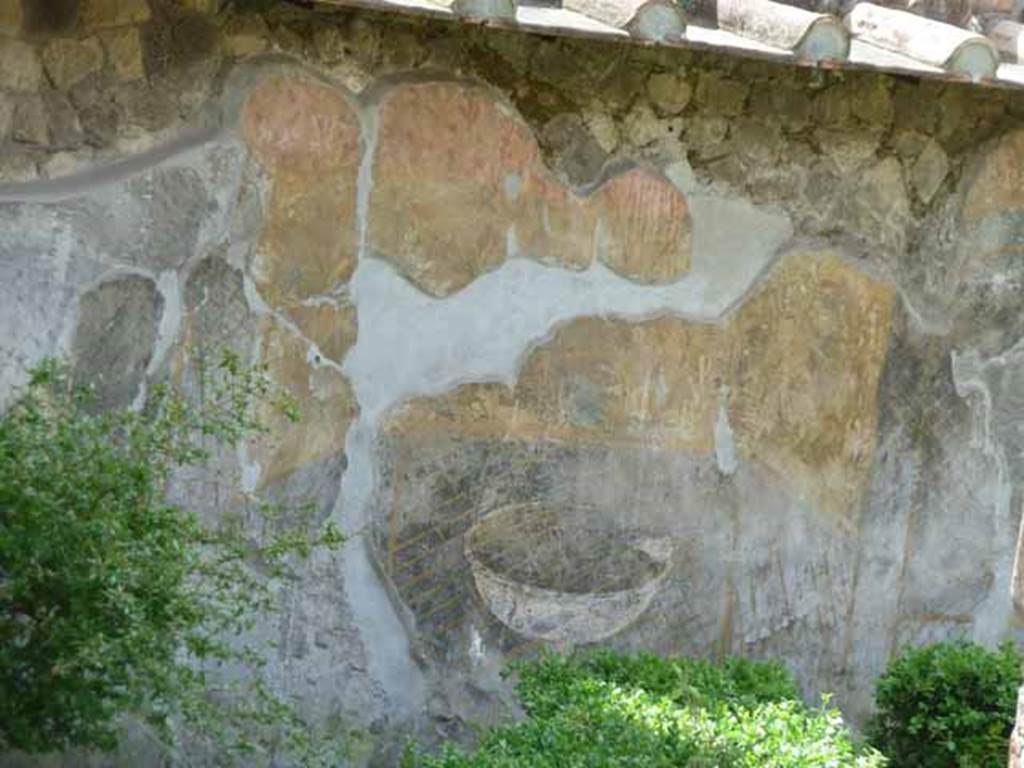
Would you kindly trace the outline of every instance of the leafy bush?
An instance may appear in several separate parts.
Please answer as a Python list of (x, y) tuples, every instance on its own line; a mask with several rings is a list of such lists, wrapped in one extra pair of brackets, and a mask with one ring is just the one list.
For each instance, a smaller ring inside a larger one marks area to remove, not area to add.
[(1021, 656), (1012, 644), (1005, 644), (996, 652), (972, 643), (941, 643), (907, 650), (890, 664), (886, 672), (878, 681), (876, 691), (877, 713), (868, 728), (870, 741), (889, 758), (894, 768), (948, 768), (953, 765), (965, 768), (984, 768), (1006, 765), (1008, 739), (1014, 723), (1017, 689), (1021, 683)]
[(716, 768), (837, 768), (841, 766), (877, 768), (885, 762), (874, 750), (861, 750), (854, 744), (837, 711), (827, 706), (808, 708), (797, 699), (794, 681), (780, 665), (733, 659), (718, 667), (701, 661), (644, 654), (629, 656), (603, 651), (592, 655), (567, 657), (551, 656), (512, 666), (518, 674), (517, 692), (528, 716), (523, 722), (495, 729), (484, 735), (477, 751), (469, 755), (448, 744), (439, 756), (417, 758), (423, 768), (592, 768), (618, 766)]
[[(224, 520), (215, 528), (204, 524), (193, 514), (164, 502), (164, 489), (174, 468), (204, 464), (207, 442), (228, 446), (262, 429), (255, 413), (277, 398), (262, 370), (244, 368), (230, 354), (205, 378), (203, 403), (189, 403), (165, 388), (155, 389), (144, 411), (95, 412), (88, 393), (71, 387), (63, 367), (53, 361), (36, 368), (24, 393), (0, 418), (0, 748), (44, 752), (74, 747), (107, 750), (116, 746), (123, 714), (138, 717), (172, 750), (179, 725), (225, 761), (242, 754), (248, 761), (280, 751), (313, 755), (316, 748), (293, 709), (269, 690), (259, 674), (263, 657), (241, 639), (261, 612), (274, 606), (272, 586), (253, 566), (273, 578), (286, 575), (291, 556), (308, 554), (310, 547), (341, 543), (333, 528), (308, 533), (305, 526), (283, 526), (262, 545), (248, 539), (238, 519)], [(208, 672), (219, 666), (229, 667), (239, 682), (234, 688)], [(253, 512), (270, 513), (272, 508), (253, 504)]]

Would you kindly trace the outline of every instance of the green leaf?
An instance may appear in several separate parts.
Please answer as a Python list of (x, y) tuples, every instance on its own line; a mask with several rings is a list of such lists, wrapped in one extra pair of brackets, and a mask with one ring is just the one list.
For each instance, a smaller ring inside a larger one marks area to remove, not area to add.
[[(22, 396), (0, 417), (0, 748), (49, 753), (73, 747), (108, 750), (116, 746), (124, 715), (145, 722), (173, 755), (183, 735), (222, 762), (266, 762), (289, 754), (301, 765), (336, 764), (339, 747), (334, 740), (313, 735), (288, 702), (274, 696), (261, 677), (263, 654), (237, 640), (276, 602), (273, 586), (257, 567), (263, 561), (287, 570), (318, 547), (337, 548), (345, 537), (332, 525), (316, 531), (311, 506), (275, 507), (255, 536), (250, 523), (269, 507), (253, 498), (216, 528), (201, 523), (193, 512), (165, 503), (164, 487), (174, 473), (186, 467), (201, 468), (212, 452), (265, 430), (257, 415), (283, 398), (261, 368), (247, 368), (234, 353), (224, 352), (215, 364), (201, 367), (200, 400), (191, 400), (164, 384), (154, 386), (142, 411), (96, 412), (90, 393), (72, 388), (65, 364), (49, 359), (33, 370)], [(228, 681), (213, 672), (224, 665), (244, 672)]]

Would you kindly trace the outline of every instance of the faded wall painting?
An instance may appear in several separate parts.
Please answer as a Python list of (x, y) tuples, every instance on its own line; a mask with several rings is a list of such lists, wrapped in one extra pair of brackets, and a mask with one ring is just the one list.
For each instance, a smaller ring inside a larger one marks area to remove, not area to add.
[(825, 656), (852, 596), (852, 557), (859, 521), (859, 504), (871, 474), (878, 417), (877, 391), (889, 341), (894, 292), (827, 253), (788, 255), (743, 304), (719, 324), (701, 323), (670, 316), (636, 320), (590, 316), (563, 323), (524, 357), (515, 384), (466, 384), (438, 397), (413, 399), (389, 413), (380, 430), (386, 481), (378, 512), (378, 546), (386, 570), (415, 616), (417, 629), (444, 655), (467, 649), (479, 634), (509, 651), (535, 640), (571, 646), (619, 638), (669, 650), (713, 645), (727, 651), (796, 632), (817, 647), (804, 649)]
[[(273, 682), (323, 722), (346, 722), (387, 744), (510, 711), (501, 666), (520, 655), (600, 644), (706, 657), (728, 654), (779, 659), (792, 669), (809, 697), (827, 689), (855, 722), (869, 710), (872, 682), (902, 645), (959, 636), (993, 644), (1022, 633), (1011, 599), (1024, 484), (1024, 266), (1023, 103), (1007, 94), (848, 72), (841, 76), (759, 66), (751, 70), (708, 54), (595, 44), (428, 23), (406, 25), (360, 15), (345, 26), (308, 14), (254, 31), (232, 27), (186, 68), (131, 79), (106, 64), (74, 87), (45, 79), (12, 97), (21, 113), (45, 110), (47, 145), (12, 138), (0, 113), (0, 142), (38, 172), (27, 181), (0, 156), (0, 399), (7, 403), (35, 361), (62, 354), (109, 406), (141, 404), (152, 385), (169, 379), (197, 397), (199, 359), (224, 345), (266, 370), (300, 405), (300, 421), (271, 418), (267, 435), (216, 457), (215, 472), (176, 485), (177, 498), (210, 516), (237, 505), (247, 492), (313, 502), (314, 521), (335, 521), (350, 537), (343, 551), (313, 560), (287, 587), (284, 613), (258, 630), (274, 646)], [(73, 150), (57, 106), (72, 105), (89, 149)], [(210, 120), (189, 134), (176, 119)], [(33, 38), (19, 47), (29, 57), (45, 45)]]

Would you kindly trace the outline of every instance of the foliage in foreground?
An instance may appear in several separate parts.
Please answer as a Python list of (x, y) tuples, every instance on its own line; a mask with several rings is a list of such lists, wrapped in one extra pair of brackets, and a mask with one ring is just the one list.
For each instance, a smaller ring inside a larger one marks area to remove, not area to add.
[(470, 755), (448, 745), (439, 756), (414, 758), (420, 768), (602, 768), (608, 766), (719, 768), (878, 768), (886, 763), (875, 751), (856, 746), (837, 712), (825, 702), (820, 708), (809, 708), (800, 701), (791, 676), (778, 664), (732, 659), (720, 667), (687, 658), (663, 658), (649, 654), (626, 656), (604, 651), (592, 655), (563, 657), (553, 655), (513, 666), (518, 675), (517, 692), (527, 714), (526, 720), (485, 733), (477, 751)]
[(971, 643), (940, 643), (924, 647), (908, 649), (892, 662), (875, 687), (877, 712), (869, 727), (870, 741), (890, 758), (893, 768), (984, 768), (1006, 765), (1008, 741), (1014, 722), (1017, 690), (1021, 683), (1021, 656), (1012, 644), (1005, 644), (996, 652)]
[[(315, 546), (336, 546), (341, 538), (333, 528), (308, 534), (305, 526), (278, 526), (261, 544), (244, 537), (240, 519), (222, 521), (216, 528), (203, 524), (196, 515), (165, 502), (164, 488), (175, 468), (203, 465), (209, 457), (205, 446), (225, 447), (261, 430), (256, 413), (277, 398), (263, 370), (245, 368), (227, 354), (217, 368), (204, 374), (204, 402), (191, 404), (165, 388), (153, 392), (145, 411), (94, 412), (88, 393), (72, 388), (62, 366), (51, 361), (36, 369), (22, 397), (0, 417), (0, 748), (40, 752), (79, 748), (109, 750), (116, 746), (124, 715), (133, 716), (173, 750), (179, 730), (227, 763), (242, 757), (251, 764), (278, 754), (292, 754), (308, 764), (319, 751), (290, 704), (272, 693), (261, 676), (262, 656), (242, 639), (260, 614), (274, 606), (273, 579), (287, 577), (289, 563)], [(271, 515), (271, 507), (253, 504), (255, 514)]]

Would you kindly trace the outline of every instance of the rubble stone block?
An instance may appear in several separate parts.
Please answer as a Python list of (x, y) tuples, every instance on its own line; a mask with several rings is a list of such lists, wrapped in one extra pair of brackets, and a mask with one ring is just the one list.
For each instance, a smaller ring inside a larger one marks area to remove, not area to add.
[(4, 36), (17, 37), (22, 31), (24, 23), (24, 13), (22, 5), (22, 0), (0, 0), (0, 36)]
[(650, 76), (647, 82), (647, 92), (656, 111), (662, 115), (671, 115), (678, 114), (690, 103), (693, 93), (692, 88), (685, 76), (677, 73), (655, 73)]
[(111, 30), (105, 33), (101, 37), (108, 61), (119, 78), (126, 80), (135, 80), (143, 78), (145, 74), (144, 60), (140, 34), (136, 27), (126, 27), (119, 29)]
[(11, 39), (0, 38), (0, 89), (4, 89), (23, 92), (33, 92), (41, 88), (44, 82), (43, 69), (35, 47), (28, 43)]
[(103, 64), (103, 52), (98, 40), (91, 38), (82, 40), (66, 38), (59, 38), (48, 41), (42, 50), (42, 60), (46, 73), (55, 86), (60, 90), (68, 89), (89, 75), (99, 70)]
[(81, 0), (79, 11), (79, 22), (85, 31), (143, 23), (149, 20), (151, 13), (147, 0)]
[(88, 292), (79, 301), (79, 314), (72, 349), (73, 378), (77, 383), (90, 384), (95, 388), (98, 406), (106, 408), (130, 406), (137, 395), (152, 354), (164, 302), (152, 281), (146, 278), (132, 275), (111, 280)]

